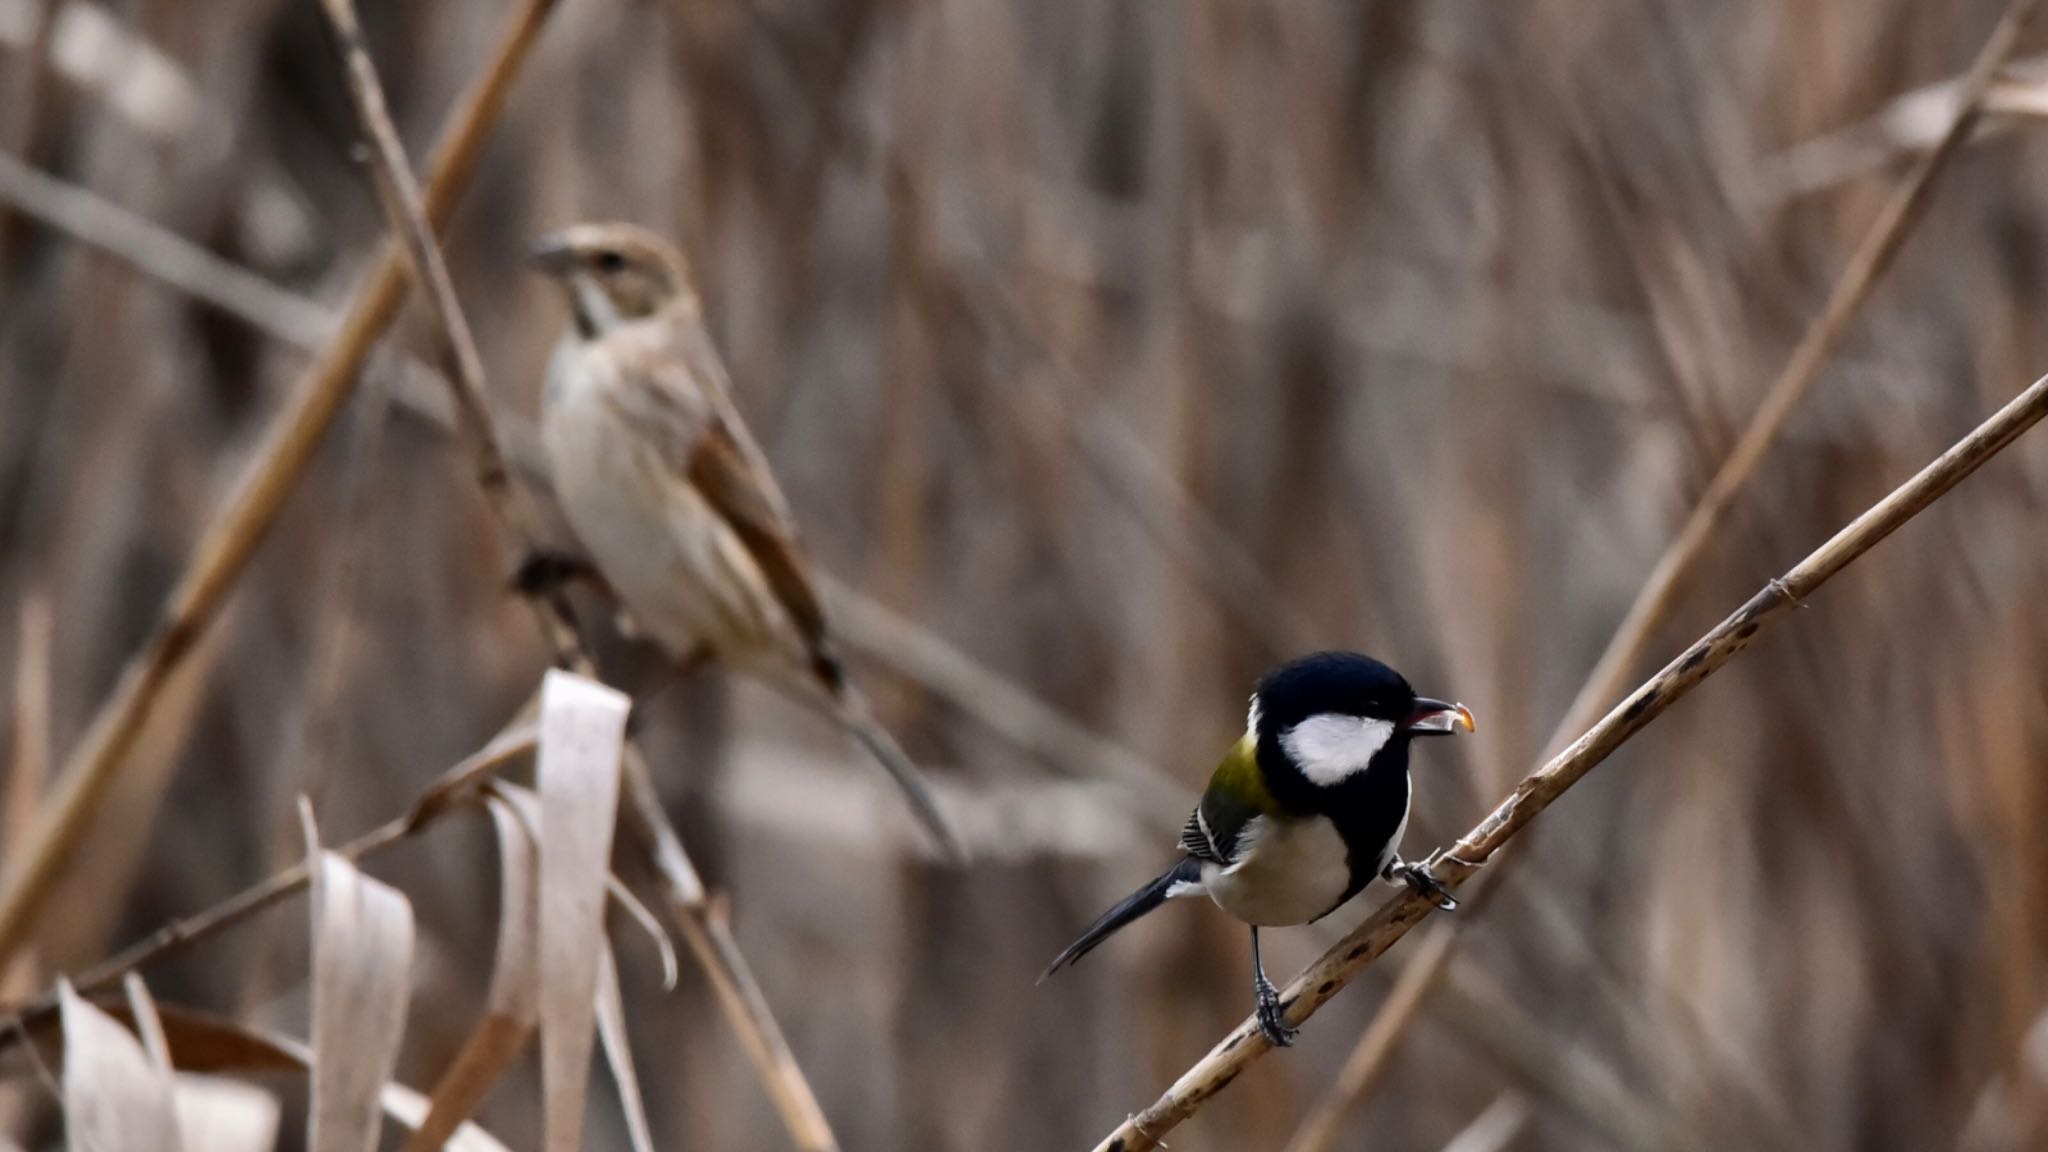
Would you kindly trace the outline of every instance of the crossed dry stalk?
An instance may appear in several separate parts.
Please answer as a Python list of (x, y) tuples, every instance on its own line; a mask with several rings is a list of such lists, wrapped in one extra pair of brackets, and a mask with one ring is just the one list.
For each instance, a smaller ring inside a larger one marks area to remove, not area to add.
[[(2038, 7), (2038, 0), (2013, 0), (1960, 81), (1955, 111), (1940, 138), (1902, 177), (1839, 276), (1821, 312), (1812, 320), (1735, 444), (1660, 557), (1542, 750), (1550, 756), (1566, 738), (1592, 724), (1617, 694), (1678, 601), (1677, 594), (1703, 558), (1726, 512), (1751, 482), (1793, 413), (1838, 349), (1849, 328), (1927, 206), (1935, 181), (1981, 120), (1988, 97)], [(1371, 1090), (1401, 1037), (1445, 972), (1472, 915), (1432, 927), (1343, 1066), (1331, 1091), (1308, 1112), (1287, 1145), (1287, 1152), (1325, 1152), (1343, 1121)], [(1467, 910), (1477, 913), (1511, 869), (1506, 863), (1483, 878)]]
[[(51, 816), (0, 882), (0, 969), (27, 938), (40, 908), (122, 765), (163, 686), (208, 626), (350, 395), (370, 352), (404, 301), (408, 280), (423, 284), (454, 376), (455, 423), (492, 513), (514, 538), (530, 540), (528, 511), (511, 474), (484, 387), (481, 363), (433, 236), (446, 219), (515, 78), (555, 1), (529, 0), (515, 15), (488, 70), (455, 116), (455, 127), (421, 188), (406, 162), (348, 0), (322, 0), (335, 30), (351, 98), (372, 147), (373, 170), (393, 234), (325, 354), (309, 369), (295, 402), (273, 428), (246, 479), (209, 531), (147, 646), (131, 662), (59, 779)], [(798, 1146), (812, 1152), (832, 1152), (835, 1139), (723, 917), (711, 901), (657, 800), (643, 760), (628, 749), (624, 815), (648, 851), (671, 917), (700, 963)], [(154, 956), (247, 916), (304, 887), (303, 869), (287, 869), (226, 902), (169, 926), (82, 976), (85, 980), (110, 980)], [(372, 853), (418, 831), (440, 808), (430, 803), (353, 841), (351, 853)], [(565, 605), (557, 601), (539, 618), (562, 663), (589, 667)], [(282, 322), (294, 336), (306, 336), (303, 312)]]
[[(269, 431), (248, 471), (206, 533), (141, 652), (131, 659), (55, 780), (49, 812), (0, 878), (0, 970), (19, 952), (52, 888), (68, 866), (104, 796), (126, 761), (161, 691), (210, 625), (350, 396), (375, 343), (399, 312), (409, 286), (404, 254), (394, 245), (386, 244), (354, 298), (342, 328), (324, 354), (300, 377), (293, 401)], [(512, 17), (484, 75), (466, 95), (431, 163), (422, 198), (424, 214), (437, 225), (445, 222), (474, 169), (489, 130), (556, 0), (526, 0)]]
[[(1755, 638), (1861, 555), (1940, 498), (2048, 413), (2048, 377), (2043, 377), (1788, 571), (1768, 582), (1737, 610), (1693, 644), (1541, 768), (1524, 778), (1511, 795), (1448, 849), (1430, 858), (1438, 877), (1454, 887), (1474, 875), (1524, 827), (1595, 766), (1753, 642)], [(1249, 1017), (1148, 1107), (1125, 1121), (1098, 1146), (1097, 1152), (1131, 1152), (1158, 1147), (1162, 1136), (1191, 1115), (1272, 1046)], [(1388, 901), (1282, 990), (1286, 1021), (1297, 1026), (1436, 908), (1430, 899), (1409, 890)]]
[[(447, 363), (452, 364), (458, 435), (470, 454), (477, 483), (501, 528), (527, 549), (537, 543), (529, 508), (510, 471), (483, 378), (482, 359), (456, 294), (361, 34), (352, 0), (322, 0), (344, 65), (351, 99), (370, 145), (379, 198), (392, 231), (402, 239), (415, 282), (423, 285)], [(624, 758), (622, 815), (647, 852), (673, 921), (712, 982), (720, 1002), (796, 1143), (808, 1152), (836, 1152), (838, 1142), (723, 917), (707, 898), (696, 870), (661, 805), (644, 761), (630, 744)], [(596, 669), (560, 594), (530, 603), (560, 662), (592, 677)]]

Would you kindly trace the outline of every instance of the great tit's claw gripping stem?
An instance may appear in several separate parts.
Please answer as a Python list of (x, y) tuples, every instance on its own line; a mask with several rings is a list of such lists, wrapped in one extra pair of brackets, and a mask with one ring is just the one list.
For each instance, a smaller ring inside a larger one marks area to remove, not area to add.
[(1397, 859), (1388, 864), (1382, 874), (1388, 881), (1404, 883), (1416, 891), (1434, 900), (1446, 911), (1455, 911), (1458, 906), (1458, 901), (1447, 886), (1435, 876), (1426, 862), (1404, 862)]
[(1298, 1029), (1287, 1024), (1278, 991), (1273, 984), (1261, 974), (1256, 978), (1255, 989), (1257, 1023), (1263, 1035), (1273, 1046), (1282, 1048), (1291, 1046), (1298, 1034)]

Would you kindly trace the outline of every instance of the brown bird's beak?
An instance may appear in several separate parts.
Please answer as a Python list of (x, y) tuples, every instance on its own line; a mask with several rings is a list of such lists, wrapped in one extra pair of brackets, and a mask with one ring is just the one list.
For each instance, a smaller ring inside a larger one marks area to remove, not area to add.
[(577, 251), (561, 233), (555, 233), (541, 238), (529, 250), (528, 261), (531, 266), (543, 274), (558, 277), (565, 276), (573, 270), (577, 263)]
[(1418, 697), (1410, 714), (1401, 724), (1401, 730), (1417, 735), (1446, 735), (1460, 732), (1471, 733), (1477, 729), (1471, 712), (1464, 705), (1428, 698)]

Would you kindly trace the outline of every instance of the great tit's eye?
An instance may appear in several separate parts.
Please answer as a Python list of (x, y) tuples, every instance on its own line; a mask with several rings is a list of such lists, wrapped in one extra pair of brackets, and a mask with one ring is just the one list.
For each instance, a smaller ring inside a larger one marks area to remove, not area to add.
[(613, 274), (623, 270), (626, 262), (623, 256), (615, 250), (604, 250), (597, 255), (595, 263), (599, 271), (608, 274)]

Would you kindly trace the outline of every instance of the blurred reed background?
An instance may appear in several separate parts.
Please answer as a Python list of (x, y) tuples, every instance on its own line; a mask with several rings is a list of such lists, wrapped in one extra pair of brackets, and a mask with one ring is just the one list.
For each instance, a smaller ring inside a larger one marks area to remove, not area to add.
[[(911, 750), (943, 780), (983, 861), (962, 873), (929, 865), (882, 779), (826, 725), (716, 671), (652, 697), (642, 734), (660, 782), (846, 1149), (1087, 1148), (1250, 1010), (1244, 931), (1212, 908), (1178, 905), (1041, 988), (1036, 973), (1107, 901), (1155, 871), (1265, 664), (1313, 646), (1362, 647), (1479, 714), (1478, 737), (1422, 750), (1411, 853), (1458, 835), (1528, 769), (1632, 597), (1941, 110), (1890, 101), (1963, 72), (2002, 5), (1861, 0), (1488, 4), (1242, 0), (919, 3), (563, 0), (516, 89), (445, 244), (499, 403), (529, 421), (562, 303), (520, 260), (534, 236), (577, 218), (630, 218), (684, 244), (739, 391), (824, 569), (922, 634), (850, 606), (856, 664)], [(2048, 712), (2042, 516), (2048, 445), (2025, 441), (1876, 552), (1546, 815), (1373, 1092), (1338, 1130), (1336, 1148), (2026, 1148), (2048, 1143)], [(257, 880), (298, 852), (291, 800), (306, 791), (335, 840), (403, 811), (433, 774), (489, 738), (529, 694), (549, 651), (504, 582), (513, 561), (407, 358), (433, 356), (425, 310), (411, 308), (155, 719), (5, 991), (15, 997)], [(20, 210), (19, 172), (0, 201), (0, 672), (12, 802), (0, 845), (21, 843), (38, 793), (146, 633), (306, 352)], [(0, 143), (6, 158), (108, 201), (324, 307), (339, 309), (384, 232), (327, 31), (313, 3), (0, 0)], [(2000, 115), (1956, 160), (1848, 340), (1724, 524), (1651, 651), (1657, 663), (2048, 367), (2048, 143), (2026, 115)], [(694, 968), (666, 995), (647, 949), (622, 940), (626, 999), (656, 1135), (665, 1148), (776, 1149), (788, 1140)], [(487, 824), (454, 820), (370, 866), (413, 899), (422, 937), (401, 1076), (429, 1084), (472, 1024), (491, 965), (497, 879)], [(1404, 946), (1171, 1139), (1175, 1150), (1280, 1148), (1331, 1082), (1411, 946)], [(368, 40), (415, 158), (483, 60), (505, 2), (371, 3)], [(158, 998), (302, 1027), (304, 917), (284, 910), (149, 968)], [(1187, 789), (1136, 789), (1056, 742), (1000, 733), (910, 656), (938, 637)], [(540, 1106), (529, 1067), (492, 1095), (479, 1121), (530, 1148)], [(89, 15), (150, 53), (103, 66), (59, 32)], [(1268, 934), (1268, 963), (1292, 974), (1332, 937), (1310, 928)], [(59, 1139), (50, 1108), (18, 1090), (8, 1113), (25, 1148)], [(281, 324), (322, 343), (320, 313), (257, 293)], [(597, 1093), (588, 1147), (624, 1147), (616, 1106)], [(622, 645), (618, 678), (646, 680)]]

